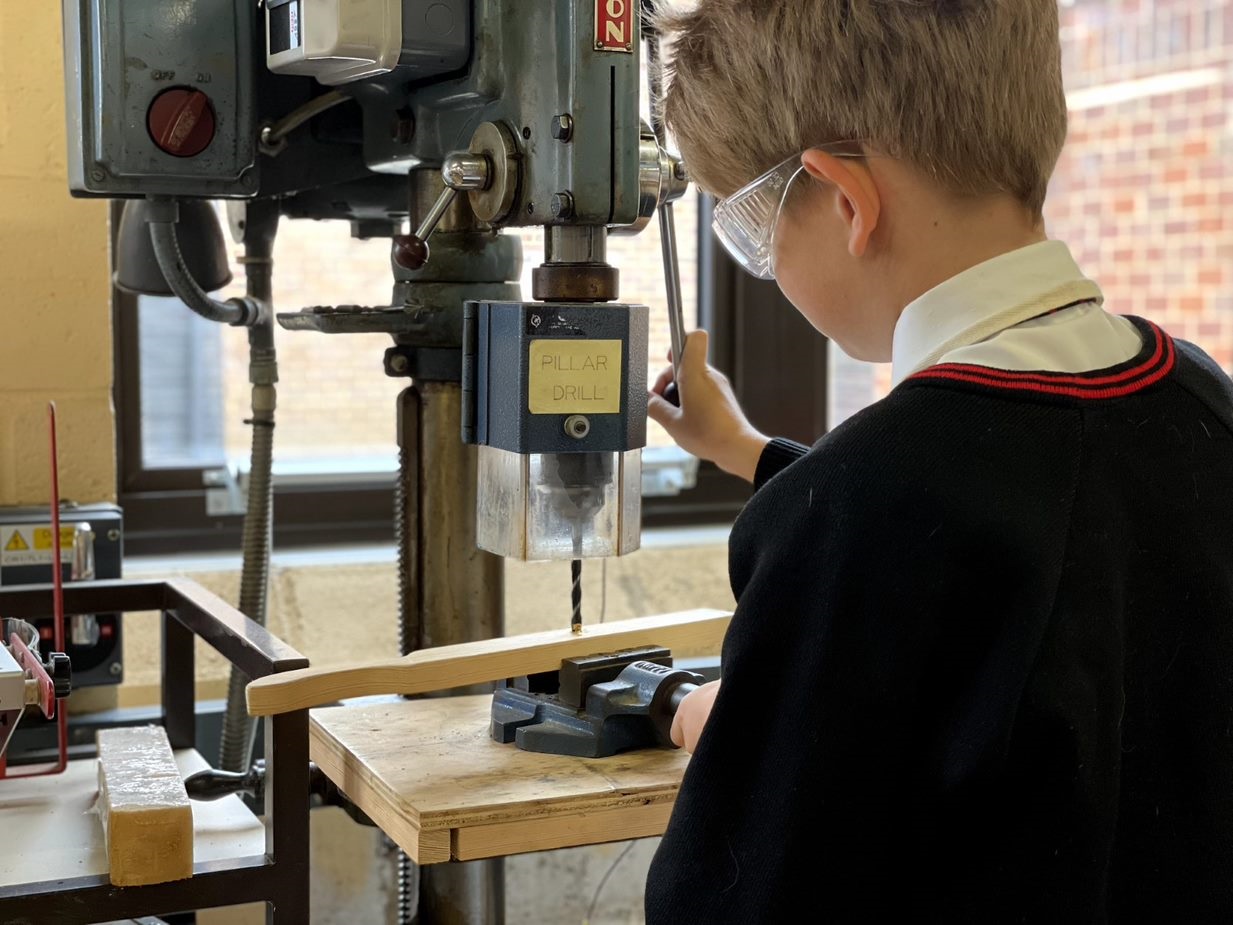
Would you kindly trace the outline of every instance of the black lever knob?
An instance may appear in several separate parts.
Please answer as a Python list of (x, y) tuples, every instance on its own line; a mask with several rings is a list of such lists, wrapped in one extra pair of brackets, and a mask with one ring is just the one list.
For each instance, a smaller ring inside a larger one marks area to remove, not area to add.
[(57, 700), (67, 698), (72, 690), (72, 670), (71, 661), (68, 655), (64, 653), (53, 652), (49, 656), (46, 668), (53, 682), (54, 694)]
[(394, 238), (392, 255), (395, 263), (404, 270), (413, 271), (418, 270), (425, 266), (430, 256), (430, 249), (426, 241), (416, 235), (402, 235)]

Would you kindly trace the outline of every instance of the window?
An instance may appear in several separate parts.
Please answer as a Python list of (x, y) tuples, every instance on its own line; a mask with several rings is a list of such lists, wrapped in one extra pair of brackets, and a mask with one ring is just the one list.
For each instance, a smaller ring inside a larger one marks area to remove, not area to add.
[[(124, 504), (129, 513), (132, 550), (206, 545), (227, 548), (238, 535), (242, 496), (231, 479), (246, 466), (249, 447), (246, 331), (206, 322), (170, 298), (133, 297), (116, 292), (117, 363)], [(391, 538), (392, 478), (396, 470), (395, 397), (408, 383), (385, 376), (381, 360), (391, 341), (386, 335), (331, 335), (278, 330), (279, 372), (275, 475), (278, 540), (282, 543)], [(275, 306), (280, 312), (321, 304), (387, 304), (391, 287), (388, 240), (353, 241), (345, 223), (283, 221), (275, 249)], [(622, 271), (622, 300), (652, 306), (650, 366), (656, 375), (665, 363), (669, 345), (658, 228), (654, 221), (640, 236), (611, 239), (609, 260)], [(676, 207), (687, 325), (697, 325), (697, 197), (691, 194)], [(542, 230), (519, 229), (526, 251), (525, 292), (529, 298), (531, 268), (542, 261)], [(648, 441), (648, 471), (658, 454), (678, 455), (666, 433), (652, 425)], [(654, 499), (647, 498), (647, 516), (675, 520), (688, 515), (678, 502), (657, 513)], [(242, 267), (235, 265), (235, 279), (221, 297), (244, 293)], [(312, 495), (315, 524), (305, 517), (301, 500)]]
[[(1137, 0), (1070, 0), (1061, 4), (1063, 62), (1070, 114), (1069, 139), (1051, 187), (1045, 218), (1050, 236), (1067, 242), (1084, 272), (1102, 284), (1109, 310), (1147, 317), (1209, 352), (1224, 368), (1233, 371), (1233, 75), (1233, 0), (1194, 0), (1184, 3), (1142, 3)], [(836, 349), (832, 352), (831, 424), (836, 424), (889, 391), (890, 369), (852, 361)]]

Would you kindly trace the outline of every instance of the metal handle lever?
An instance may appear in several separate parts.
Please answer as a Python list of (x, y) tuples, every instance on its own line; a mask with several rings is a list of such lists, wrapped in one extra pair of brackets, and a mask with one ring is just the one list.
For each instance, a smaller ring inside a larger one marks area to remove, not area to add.
[(674, 218), (673, 203), (669, 201), (662, 204), (659, 211), (661, 242), (666, 285), (674, 380), (665, 391), (664, 398), (675, 406), (680, 407), (679, 381), (682, 358), (686, 339)]
[(212, 769), (203, 770), (190, 776), (184, 781), (186, 792), (191, 800), (202, 801), (214, 801), (233, 794), (244, 794), (259, 800), (264, 796), (265, 778), (265, 761), (256, 761), (247, 772), (229, 772)]
[(459, 192), (486, 189), (490, 181), (491, 166), (487, 157), (464, 152), (456, 152), (447, 156), (441, 169), (441, 174), (445, 188), (423, 219), (413, 235), (398, 236), (394, 240), (393, 260), (405, 270), (418, 270), (426, 264), (430, 256), (428, 240)]
[[(661, 167), (661, 201), (659, 207), (659, 221), (667, 297), (674, 380), (666, 389), (663, 397), (673, 405), (680, 407), (679, 387), (681, 363), (686, 340), (673, 207), (673, 201), (685, 193), (688, 184), (683, 166), (677, 157), (667, 156)], [(664, 77), (660, 40), (654, 17), (656, 4), (651, 0), (642, 0), (643, 35), (647, 42), (647, 65), (649, 81), (651, 128), (661, 152), (666, 150), (667, 134), (663, 119), (663, 99)]]

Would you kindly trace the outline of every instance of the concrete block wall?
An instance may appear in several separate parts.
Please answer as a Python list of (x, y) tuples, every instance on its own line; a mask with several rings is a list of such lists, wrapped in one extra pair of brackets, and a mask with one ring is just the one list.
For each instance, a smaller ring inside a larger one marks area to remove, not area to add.
[(109, 299), (107, 212), (104, 203), (73, 200), (67, 192), (60, 3), (0, 3), (0, 174), (0, 504), (46, 504), (48, 497), (46, 402), (55, 399), (60, 415), (61, 497), (86, 502), (113, 500), (115, 492), (114, 419), (111, 401), (112, 359)]

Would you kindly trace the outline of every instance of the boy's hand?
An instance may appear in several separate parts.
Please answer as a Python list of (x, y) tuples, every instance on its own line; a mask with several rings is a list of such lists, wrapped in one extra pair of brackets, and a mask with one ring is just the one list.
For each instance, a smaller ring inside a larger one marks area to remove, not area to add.
[(677, 408), (663, 398), (664, 391), (675, 379), (671, 366), (660, 374), (649, 397), (648, 415), (667, 430), (681, 448), (702, 459), (711, 461), (726, 471), (753, 483), (761, 455), (770, 439), (754, 429), (741, 410), (726, 377), (707, 365), (708, 333), (700, 330), (688, 336), (680, 366), (681, 381), (677, 383), (682, 407)]
[(705, 684), (685, 696), (682, 700), (675, 715), (670, 732), (672, 742), (690, 754), (694, 752), (719, 690), (720, 681), (714, 681)]

